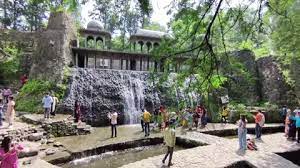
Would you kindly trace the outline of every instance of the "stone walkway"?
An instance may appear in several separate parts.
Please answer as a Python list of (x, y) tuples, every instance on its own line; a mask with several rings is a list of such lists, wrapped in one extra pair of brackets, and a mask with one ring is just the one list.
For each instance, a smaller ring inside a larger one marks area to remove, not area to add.
[[(300, 166), (298, 166), (274, 153), (279, 152), (285, 152), (293, 150), (300, 150), (300, 145), (297, 145), (293, 142), (287, 141), (283, 134), (284, 133), (280, 133), (269, 135), (265, 135), (262, 142), (257, 142), (258, 151), (250, 151), (248, 150), (244, 153), (238, 151), (238, 139), (226, 139), (195, 132), (190, 132), (192, 133), (187, 133), (186, 137), (192, 137), (193, 141), (197, 139), (202, 142), (209, 142), (210, 145), (198, 147), (190, 149), (175, 152), (173, 156), (174, 168), (193, 168), (193, 167), (197, 168), (201, 167), (206, 168), (225, 167), (233, 164), (239, 161), (246, 161), (255, 166), (261, 168), (280, 168), (285, 167), (292, 168), (296, 168)], [(123, 168), (136, 168), (140, 167), (147, 168), (152, 168), (165, 167), (161, 162), (163, 155), (160, 155), (123, 166)]]

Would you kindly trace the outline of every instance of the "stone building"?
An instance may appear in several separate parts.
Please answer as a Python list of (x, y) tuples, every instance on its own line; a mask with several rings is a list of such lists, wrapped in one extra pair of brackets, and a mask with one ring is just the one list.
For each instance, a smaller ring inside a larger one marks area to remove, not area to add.
[(76, 45), (72, 47), (73, 55), (74, 62), (76, 67), (81, 68), (91, 68), (110, 69), (123, 70), (144, 71), (148, 71), (152, 69), (159, 71), (164, 71), (162, 66), (163, 60), (158, 61), (151, 59), (150, 54), (152, 49), (159, 46), (161, 41), (167, 34), (163, 32), (141, 29), (137, 30), (137, 32), (130, 36), (130, 51), (119, 51), (111, 50), (111, 33), (107, 31), (98, 23), (94, 21), (90, 21), (87, 25), (86, 29), (80, 29), (80, 34), (83, 40), (77, 40)]

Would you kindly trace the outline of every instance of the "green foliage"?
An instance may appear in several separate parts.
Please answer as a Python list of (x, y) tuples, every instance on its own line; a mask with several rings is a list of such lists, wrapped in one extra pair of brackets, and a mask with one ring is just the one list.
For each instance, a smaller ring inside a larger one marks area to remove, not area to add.
[(35, 80), (30, 80), (23, 86), (18, 95), (16, 101), (16, 110), (21, 111), (31, 112), (35, 113), (39, 113), (43, 112), (42, 103), (42, 99), (44, 95), (48, 92), (51, 93), (60, 99), (64, 97), (66, 89), (67, 89), (65, 85), (61, 84), (57, 84), (52, 82), (47, 81)]
[(22, 51), (13, 44), (8, 44), (4, 47), (3, 51), (9, 55), (9, 57), (3, 61), (0, 61), (0, 78), (5, 79), (0, 81), (0, 83), (5, 84), (5, 82), (11, 82), (19, 77), (18, 75), (20, 70), (20, 56), (22, 55)]
[(244, 104), (240, 104), (230, 103), (229, 106), (228, 106), (231, 112), (231, 116), (230, 121), (234, 123), (240, 119), (240, 115), (246, 115), (246, 119), (251, 123), (254, 122), (253, 115), (246, 107)]
[(166, 32), (166, 28), (158, 23), (156, 22), (150, 22), (150, 23), (144, 26), (144, 29), (152, 30), (157, 31)]

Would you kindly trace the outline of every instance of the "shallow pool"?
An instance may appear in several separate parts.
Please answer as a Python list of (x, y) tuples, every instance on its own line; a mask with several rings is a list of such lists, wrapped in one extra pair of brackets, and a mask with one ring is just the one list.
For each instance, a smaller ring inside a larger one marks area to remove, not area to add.
[[(61, 166), (61, 167), (66, 168), (115, 168), (144, 159), (155, 156), (163, 154), (167, 151), (166, 146), (162, 145), (145, 146), (118, 151), (114, 151), (108, 152), (98, 155), (77, 159)], [(185, 148), (177, 146), (176, 145), (175, 150), (176, 151), (181, 150)]]

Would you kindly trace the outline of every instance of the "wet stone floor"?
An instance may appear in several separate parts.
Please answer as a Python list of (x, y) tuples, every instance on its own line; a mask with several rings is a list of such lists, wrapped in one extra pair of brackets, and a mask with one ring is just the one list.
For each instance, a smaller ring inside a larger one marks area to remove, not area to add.
[[(140, 160), (159, 155), (166, 153), (166, 148), (164, 145), (160, 144), (161, 145), (146, 146), (129, 149), (121, 151), (114, 151), (108, 152), (98, 155), (88, 157), (79, 159), (77, 159), (69, 163), (62, 165), (61, 166), (61, 167), (66, 168), (117, 168), (124, 165), (135, 162)], [(176, 145), (175, 150), (176, 151), (180, 150), (185, 149)]]

